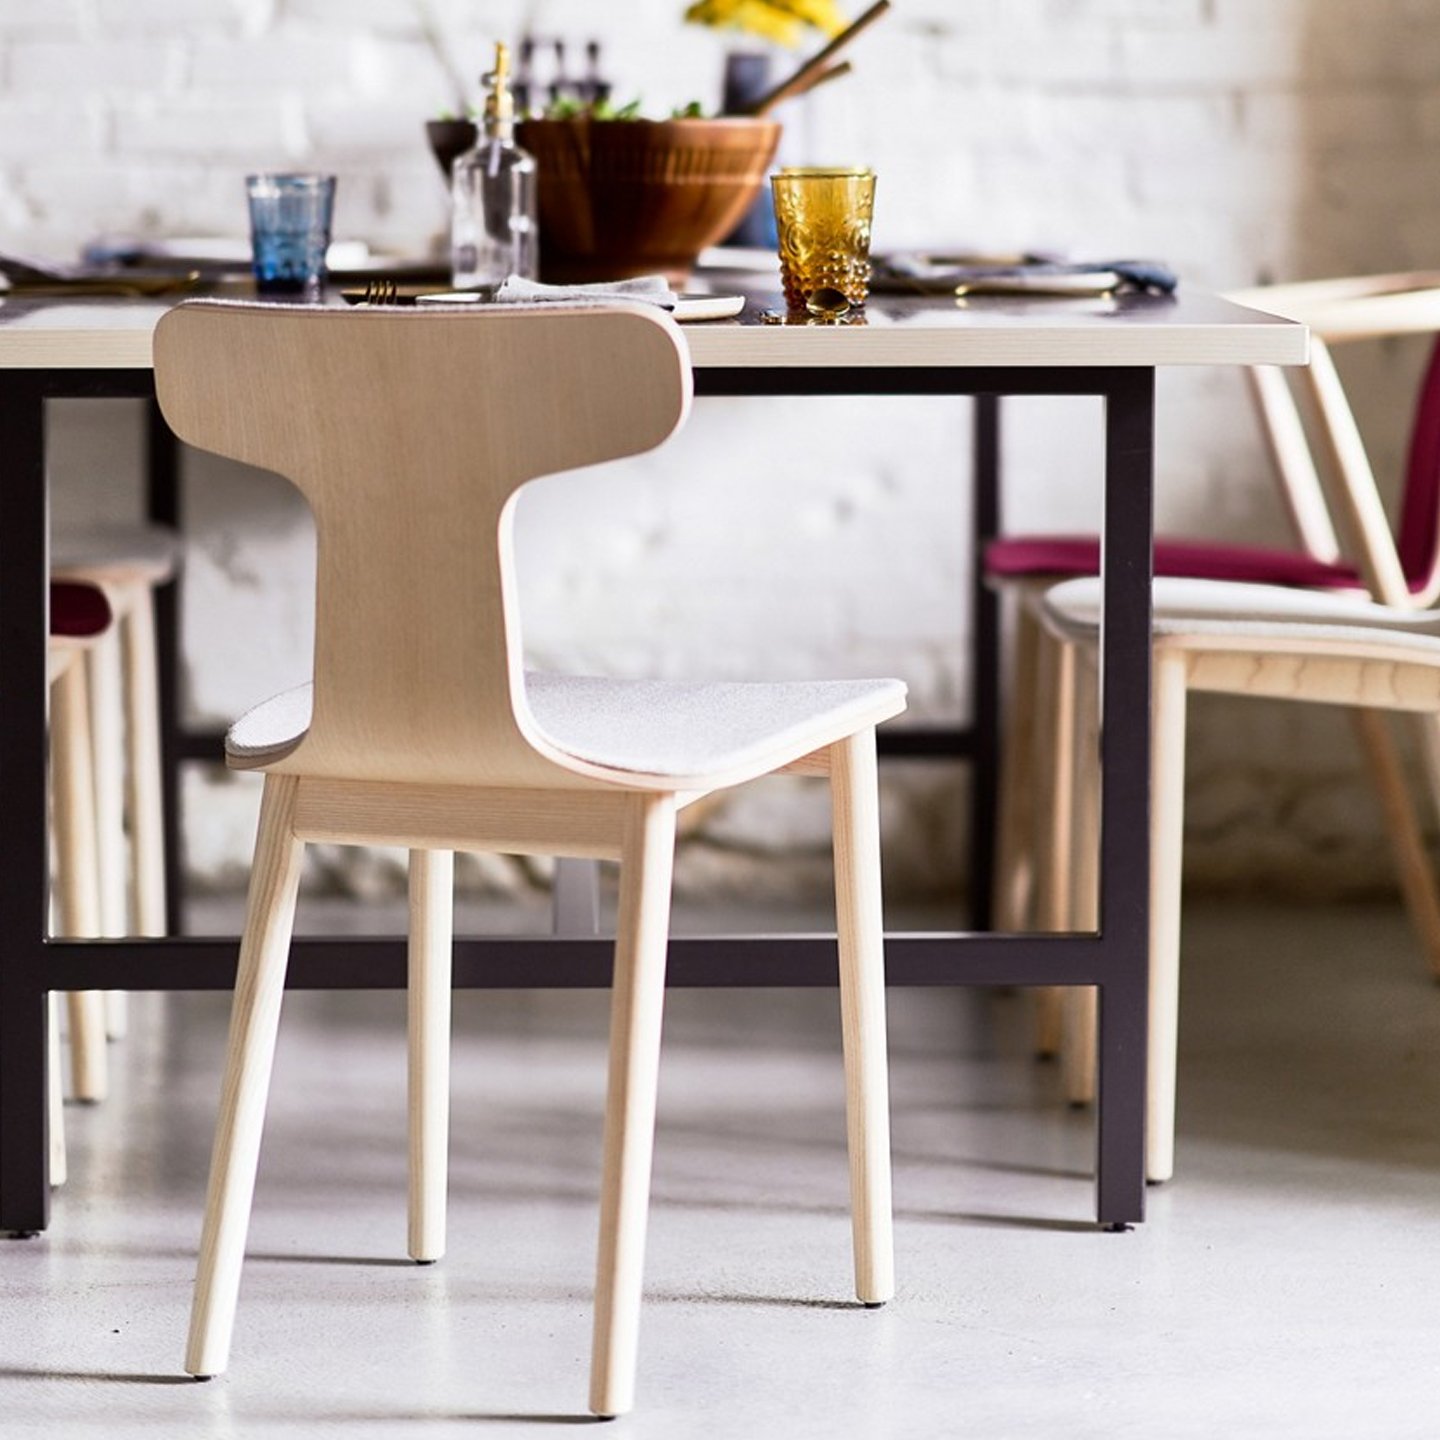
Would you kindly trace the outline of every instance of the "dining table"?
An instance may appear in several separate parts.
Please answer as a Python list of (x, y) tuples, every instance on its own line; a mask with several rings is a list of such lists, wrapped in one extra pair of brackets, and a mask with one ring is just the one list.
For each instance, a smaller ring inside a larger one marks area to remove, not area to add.
[[(734, 318), (684, 326), (697, 396), (853, 396), (856, 424), (864, 424), (866, 397), (906, 395), (973, 404), (971, 454), (957, 454), (951, 484), (969, 488), (972, 525), (954, 538), (955, 574), (971, 587), (974, 705), (968, 727), (893, 727), (882, 741), (889, 755), (957, 755), (976, 766), (970, 822), (978, 856), (988, 852), (998, 768), (999, 628), (994, 600), (980, 579), (982, 545), (1004, 527), (1001, 428), (1003, 397), (1096, 397), (1103, 409), (1102, 821), (1097, 927), (1070, 933), (994, 933), (984, 928), (886, 932), (887, 983), (896, 986), (1097, 986), (1099, 998), (1095, 1219), (1103, 1227), (1123, 1230), (1145, 1218), (1144, 1125), (1148, 979), (1151, 618), (1156, 371), (1161, 367), (1304, 365), (1309, 341), (1305, 327), (1185, 286), (1178, 294), (874, 296), (855, 324), (774, 323), (762, 298)], [(133, 397), (151, 402), (150, 516), (177, 522), (180, 458), (154, 407), (152, 332), (173, 299), (0, 294), (0, 795), (0, 1232), (34, 1236), (50, 1224), (47, 1122), (47, 1003), (52, 990), (189, 991), (233, 988), (239, 938), (185, 935), (116, 939), (61, 939), (48, 933), (47, 664), (49, 511), (46, 481), (46, 404), (54, 399)], [(838, 983), (834, 933), (679, 935), (670, 940), (668, 982), (677, 986), (832, 986)], [(603, 987), (609, 984), (612, 942), (585, 925), (561, 926), (556, 934), (466, 936), (455, 940), (454, 983), (461, 987)], [(404, 988), (407, 962), (404, 938), (306, 935), (294, 939), (287, 983), (292, 988)], [(166, 608), (171, 650), (162, 674), (169, 758), (221, 758), (215, 736), (187, 737), (175, 722), (174, 600)], [(776, 455), (777, 470), (804, 460)], [(983, 867), (971, 888), (989, 889)]]

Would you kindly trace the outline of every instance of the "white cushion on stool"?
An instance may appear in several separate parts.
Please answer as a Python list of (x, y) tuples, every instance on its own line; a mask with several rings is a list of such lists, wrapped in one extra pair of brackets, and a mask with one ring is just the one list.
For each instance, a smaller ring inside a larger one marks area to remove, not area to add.
[(140, 524), (116, 524), (57, 529), (51, 538), (50, 557), (52, 574), (84, 573), (102, 576), (107, 572), (115, 572), (153, 584), (163, 583), (173, 575), (182, 547), (182, 541), (176, 533), (163, 527)]
[[(605, 768), (657, 775), (693, 776), (734, 770), (824, 723), (833, 722), (841, 731), (852, 717), (858, 720), (879, 709), (903, 707), (905, 683), (894, 679), (798, 682), (704, 682), (625, 680), (528, 672), (525, 691), (531, 714), (544, 738), (562, 752)], [(248, 712), (231, 728), (226, 740), (227, 754), (254, 764), (281, 757), (301, 739), (311, 720), (312, 687), (308, 684), (279, 694)]]

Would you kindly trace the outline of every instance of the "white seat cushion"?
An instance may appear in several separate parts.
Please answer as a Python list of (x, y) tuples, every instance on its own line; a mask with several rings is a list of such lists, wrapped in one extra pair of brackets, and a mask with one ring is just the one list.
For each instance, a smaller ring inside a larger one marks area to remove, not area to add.
[[(532, 717), (545, 739), (563, 753), (608, 769), (664, 776), (691, 777), (737, 771), (788, 743), (801, 743), (818, 728), (838, 736), (903, 710), (906, 688), (900, 680), (785, 682), (681, 682), (575, 677), (531, 672), (526, 674), (526, 695)], [(279, 694), (246, 714), (229, 730), (226, 753), (253, 766), (284, 755), (302, 738), (312, 718), (310, 684)]]
[[(1153, 581), (1153, 632), (1158, 639), (1177, 640), (1233, 637), (1240, 641), (1262, 637), (1363, 645), (1381, 643), (1414, 651), (1418, 658), (1440, 657), (1440, 615), (1428, 610), (1402, 610), (1345, 594), (1234, 582), (1162, 578)], [(1083, 578), (1060, 583), (1045, 593), (1041, 606), (1047, 624), (1060, 636), (1078, 643), (1092, 643), (1098, 634), (1103, 589), (1099, 578)]]
[(139, 524), (116, 524), (57, 529), (52, 536), (50, 550), (51, 571), (56, 574), (117, 572), (154, 584), (162, 583), (173, 576), (183, 543), (177, 533), (163, 527)]

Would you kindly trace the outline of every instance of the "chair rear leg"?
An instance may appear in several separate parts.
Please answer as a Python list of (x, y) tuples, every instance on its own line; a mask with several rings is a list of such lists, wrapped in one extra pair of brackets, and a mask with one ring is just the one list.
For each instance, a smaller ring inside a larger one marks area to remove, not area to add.
[(625, 1414), (633, 1404), (657, 1089), (675, 833), (675, 805), (673, 795), (636, 796), (630, 810), (623, 842), (611, 1017), (610, 1052), (602, 1172), (599, 1241), (589, 1407), (598, 1416)]
[(297, 779), (284, 775), (266, 775), (236, 985), (218, 1124), (214, 1143), (185, 1368), (193, 1376), (210, 1377), (226, 1369), (285, 979), (303, 847), (293, 834)]
[[(1440, 979), (1440, 900), (1437, 896), (1435, 878), (1409, 784), (1388, 716), (1380, 711), (1355, 709), (1351, 713), (1382, 809), (1406, 906), (1433, 975)], [(1418, 715), (1413, 718), (1418, 727), (1427, 780), (1435, 797), (1440, 800), (1440, 771), (1434, 762), (1434, 716)]]
[(409, 1202), (408, 1253), (418, 1264), (438, 1261), (445, 1251), (449, 1121), (453, 916), (453, 852), (412, 850), (409, 858), (408, 1047), (409, 1131)]
[(883, 925), (880, 862), (880, 839), (875, 732), (871, 728), (830, 747), (840, 991), (846, 1084), (846, 1102), (856, 1295), (866, 1305), (877, 1306), (889, 1300), (894, 1294), (894, 1274)]

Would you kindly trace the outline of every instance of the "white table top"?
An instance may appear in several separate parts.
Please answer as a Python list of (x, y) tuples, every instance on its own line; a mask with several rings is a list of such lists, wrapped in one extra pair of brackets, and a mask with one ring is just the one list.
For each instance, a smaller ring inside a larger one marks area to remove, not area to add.
[[(864, 325), (834, 326), (761, 324), (754, 317), (684, 326), (695, 367), (884, 367), (888, 368), (1008, 366), (1036, 367), (1305, 364), (1309, 353), (1306, 327), (1195, 291), (1175, 297), (1135, 296), (1059, 299), (978, 296), (959, 301), (943, 298), (872, 297)], [(52, 299), (0, 297), (0, 369), (149, 369), (152, 365), (151, 341), (155, 324), (172, 302), (100, 298)]]

